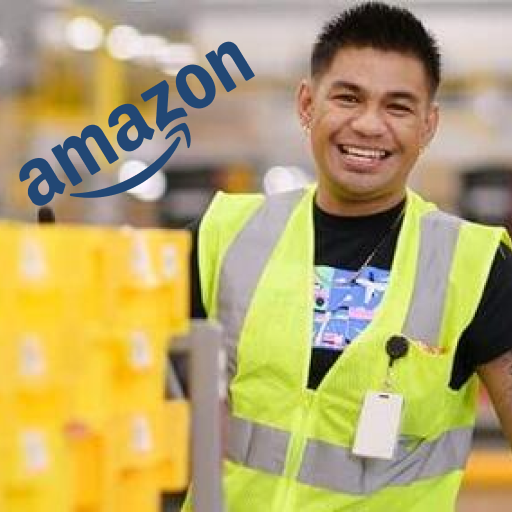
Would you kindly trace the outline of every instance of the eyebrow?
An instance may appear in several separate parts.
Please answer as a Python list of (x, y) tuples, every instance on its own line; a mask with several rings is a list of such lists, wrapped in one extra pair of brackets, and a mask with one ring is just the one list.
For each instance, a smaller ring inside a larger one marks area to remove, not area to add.
[[(407, 91), (399, 91), (391, 91), (386, 93), (386, 96), (390, 97), (397, 100), (405, 100), (410, 102), (414, 104), (419, 104), (420, 102), (419, 98), (411, 92)], [(337, 80), (332, 83), (330, 88), (331, 90), (336, 89), (344, 88), (352, 91), (352, 92), (360, 94), (365, 92), (363, 88), (356, 84), (342, 80)]]

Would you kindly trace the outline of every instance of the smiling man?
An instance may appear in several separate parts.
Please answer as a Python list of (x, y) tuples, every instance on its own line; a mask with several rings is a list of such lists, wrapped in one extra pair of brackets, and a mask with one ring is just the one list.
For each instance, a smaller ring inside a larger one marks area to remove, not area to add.
[(408, 176), (435, 133), (439, 115), (435, 99), (440, 77), (440, 58), (436, 41), (409, 11), (374, 2), (358, 5), (330, 21), (319, 35), (312, 52), (311, 76), (300, 84), (297, 96), (298, 116), (311, 143), (318, 179), (315, 187), (274, 196), (217, 194), (200, 225), (192, 258), (192, 308), (194, 315), (219, 320), (225, 329), (229, 361), (229, 432), (225, 465), (225, 488), (229, 512), (363, 512), (452, 512), (469, 452), (475, 419), (479, 376), (487, 387), (508, 439), (512, 443), (512, 262), (510, 240), (504, 229), (479, 226), (442, 212), (406, 187)]
[[(428, 144), (437, 126), (439, 109), (432, 101), (437, 75), (429, 78), (422, 62), (415, 56), (381, 48), (350, 46), (336, 53), (327, 70), (320, 51), (313, 58), (313, 79), (302, 83), (299, 92), (299, 108), (304, 128), (311, 133), (312, 148), (319, 171), (318, 205), (329, 213), (353, 215), (377, 212), (398, 203), (404, 196), (404, 189), (407, 178), (422, 149)], [(436, 59), (434, 51), (429, 57)]]

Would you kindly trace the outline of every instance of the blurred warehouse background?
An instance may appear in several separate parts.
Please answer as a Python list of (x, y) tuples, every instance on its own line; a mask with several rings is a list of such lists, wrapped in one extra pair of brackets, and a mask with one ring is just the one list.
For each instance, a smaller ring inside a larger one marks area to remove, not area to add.
[[(314, 178), (311, 158), (294, 109), (295, 87), (307, 71), (310, 46), (315, 33), (327, 18), (352, 2), (315, 0), (0, 0), (0, 217), (33, 221), (36, 208), (27, 195), (28, 182), (19, 182), (19, 171), (24, 164), (37, 156), (47, 159), (67, 188), (51, 202), (60, 221), (145, 227), (182, 227), (201, 214), (216, 190), (238, 191), (263, 189), (271, 191), (298, 186)], [(441, 127), (436, 138), (424, 154), (411, 179), (411, 186), (447, 210), (487, 223), (504, 223), (512, 230), (512, 20), (512, 1), (411, 1), (403, 2), (423, 19), (440, 41), (444, 59), (444, 82), (439, 98), (442, 109)], [(155, 129), (156, 99), (143, 103), (140, 94), (165, 78), (170, 86), (170, 108), (186, 107), (192, 143), (188, 150), (182, 143), (166, 167), (143, 185), (124, 194), (98, 199), (73, 198), (68, 194), (107, 187), (140, 172), (170, 145), (157, 129), (154, 138), (130, 153), (118, 150), (119, 160), (111, 164), (91, 147), (102, 170), (92, 177), (78, 157), (71, 157), (84, 182), (72, 188), (50, 149), (91, 124), (99, 124), (114, 147), (118, 128), (108, 126), (109, 112), (123, 103), (135, 103), (149, 125)], [(491, 411), (482, 395), (481, 418), (474, 446), (485, 451), (481, 474), (469, 481), (460, 503), (460, 512), (512, 510), (512, 482), (502, 481), (500, 456), (510, 457)], [(187, 106), (176, 91), (175, 74), (187, 64), (197, 63), (214, 75), (205, 55), (227, 41), (236, 43), (256, 75), (246, 82), (229, 58), (226, 63), (238, 87), (227, 93), (218, 81), (215, 100), (204, 110)]]

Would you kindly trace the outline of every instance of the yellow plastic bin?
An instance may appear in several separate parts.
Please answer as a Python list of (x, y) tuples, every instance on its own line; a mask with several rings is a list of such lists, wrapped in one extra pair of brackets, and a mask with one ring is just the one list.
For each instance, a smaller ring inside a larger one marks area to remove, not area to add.
[(165, 418), (163, 404), (158, 408), (142, 410), (114, 418), (109, 429), (107, 436), (109, 440), (107, 449), (108, 457), (107, 466), (110, 477), (111, 489), (107, 491), (108, 512), (158, 512), (160, 508), (160, 498), (162, 491), (161, 466), (168, 452), (169, 441), (168, 434), (165, 429)]
[(69, 467), (69, 459), (62, 433), (59, 428), (40, 425), (20, 424), (13, 427), (7, 435), (0, 449), (2, 456), (2, 469), (5, 488), (4, 498), (6, 511), (13, 512), (69, 512), (71, 508), (71, 485)]
[(188, 262), (190, 246), (190, 236), (186, 231), (142, 230), (127, 229), (112, 233), (109, 245), (105, 250), (104, 271), (108, 284), (108, 316), (118, 324), (133, 326), (133, 320), (148, 326), (152, 325), (166, 327), (173, 332), (180, 332), (188, 326), (189, 309), (188, 292)]
[(165, 448), (164, 461), (161, 466), (161, 474), (162, 490), (166, 492), (179, 492), (185, 490), (189, 484), (190, 476), (190, 405), (188, 401), (182, 400), (167, 401), (164, 405), (164, 418), (165, 430), (168, 442)]

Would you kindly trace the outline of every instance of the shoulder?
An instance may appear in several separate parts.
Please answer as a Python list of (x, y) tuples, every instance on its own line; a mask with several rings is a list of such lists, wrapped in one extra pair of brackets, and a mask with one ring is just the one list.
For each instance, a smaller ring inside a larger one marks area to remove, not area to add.
[(493, 256), (500, 242), (512, 247), (512, 243), (508, 234), (505, 228), (501, 226), (491, 226), (467, 220), (452, 213), (447, 212), (439, 208), (435, 204), (424, 199), (416, 193), (409, 191), (411, 202), (419, 214), (422, 222), (438, 228), (442, 230), (451, 230), (458, 233), (458, 244), (462, 247), (475, 247), (475, 245), (488, 245)]
[(265, 195), (258, 193), (228, 193), (220, 191), (215, 194), (206, 212), (205, 217), (210, 216), (221, 215), (228, 216), (239, 215), (248, 210), (256, 208), (264, 201)]
[(210, 235), (214, 232), (223, 231), (230, 231), (239, 229), (253, 213), (263, 201), (264, 197), (262, 194), (250, 193), (239, 194), (220, 192), (216, 193), (201, 220), (199, 227), (199, 236), (204, 237)]
[(250, 210), (258, 206), (263, 201), (263, 195), (255, 193), (228, 193), (221, 191), (217, 191), (209, 203), (204, 213), (199, 217), (189, 223), (185, 228), (197, 236), (200, 230), (204, 230), (204, 225), (219, 222), (224, 222), (231, 217), (242, 215), (244, 211)]
[(296, 189), (290, 191), (268, 195), (260, 193), (229, 194), (222, 192), (218, 192), (213, 199), (204, 217), (200, 227), (200, 236), (208, 229), (220, 229), (224, 232), (233, 233), (241, 229), (245, 224), (257, 211), (261, 211), (262, 217), (266, 221), (270, 222), (274, 219), (292, 211), (302, 198), (307, 195), (308, 189)]
[(419, 215), (419, 217), (425, 220), (430, 219), (435, 219), (439, 224), (450, 225), (459, 225), (467, 230), (485, 236), (499, 235), (507, 243), (506, 239), (509, 238), (505, 228), (502, 226), (491, 226), (467, 220), (453, 213), (448, 212), (440, 208), (434, 203), (426, 199), (416, 192), (409, 189), (407, 190), (408, 206), (412, 207)]

